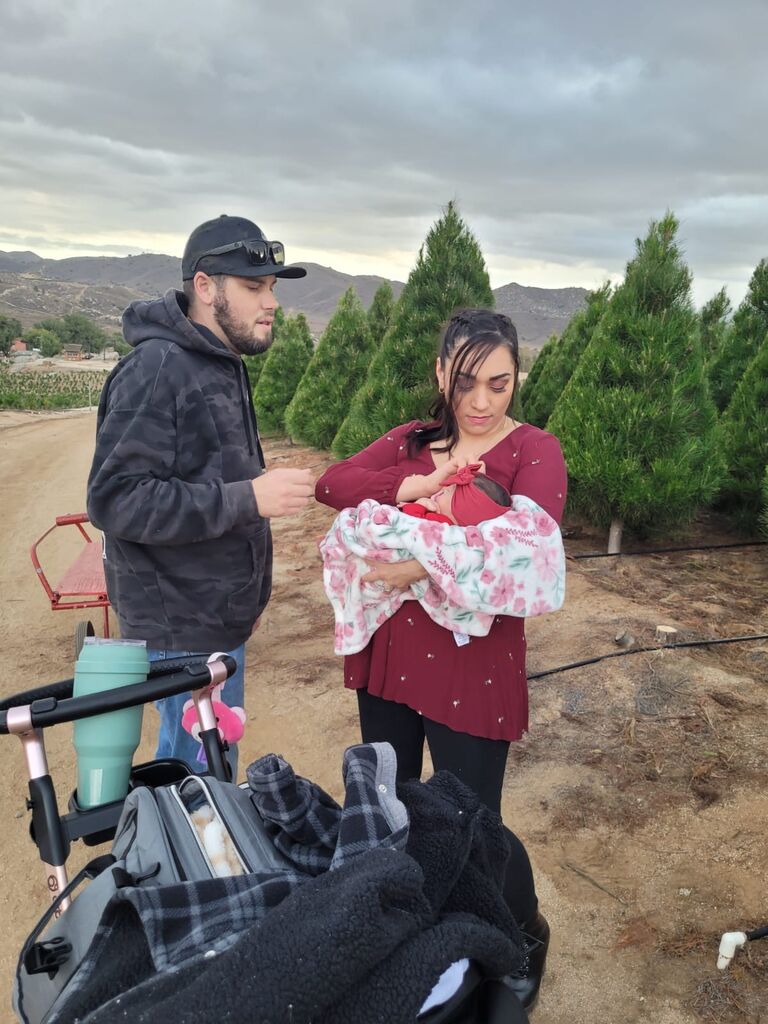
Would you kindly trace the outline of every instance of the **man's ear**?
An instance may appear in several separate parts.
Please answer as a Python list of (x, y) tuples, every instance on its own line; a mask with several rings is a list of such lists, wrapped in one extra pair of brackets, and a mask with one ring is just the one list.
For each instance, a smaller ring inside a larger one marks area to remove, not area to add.
[(198, 271), (193, 278), (193, 282), (196, 301), (205, 306), (212, 306), (216, 295), (217, 287), (215, 282), (212, 278), (202, 271)]

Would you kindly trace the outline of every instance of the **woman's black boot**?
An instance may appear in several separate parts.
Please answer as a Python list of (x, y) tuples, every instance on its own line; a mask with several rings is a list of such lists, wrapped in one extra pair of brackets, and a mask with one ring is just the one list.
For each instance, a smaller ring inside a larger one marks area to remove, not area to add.
[(532, 1007), (537, 998), (545, 966), (550, 936), (549, 924), (538, 910), (533, 917), (519, 926), (525, 942), (525, 953), (524, 962), (518, 974), (504, 976), (504, 984), (514, 992), (525, 1008)]

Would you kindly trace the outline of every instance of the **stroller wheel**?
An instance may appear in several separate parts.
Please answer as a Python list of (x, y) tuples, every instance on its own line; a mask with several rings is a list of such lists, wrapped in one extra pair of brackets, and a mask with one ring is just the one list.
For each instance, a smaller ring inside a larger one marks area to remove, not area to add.
[(75, 661), (78, 658), (86, 638), (95, 636), (95, 630), (91, 620), (81, 620), (77, 625), (75, 632)]

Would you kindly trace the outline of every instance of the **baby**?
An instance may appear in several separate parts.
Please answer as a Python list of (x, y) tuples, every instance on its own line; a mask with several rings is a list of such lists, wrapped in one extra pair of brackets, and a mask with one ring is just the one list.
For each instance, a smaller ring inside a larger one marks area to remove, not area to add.
[(481, 464), (475, 463), (464, 467), (444, 480), (439, 490), (428, 496), (398, 506), (401, 512), (431, 521), (462, 526), (472, 526), (504, 514), (511, 506), (511, 497), (502, 485), (483, 473)]
[[(373, 560), (380, 559), (393, 545), (399, 549), (397, 558), (418, 557), (436, 573), (439, 567), (445, 569), (451, 543), (457, 543), (459, 538), (448, 539), (448, 547), (440, 543), (445, 528), (458, 526), (475, 529), (473, 543), (482, 545), (470, 559), (480, 586), (491, 590), (496, 581), (495, 570), (480, 564), (485, 549), (477, 527), (510, 512), (514, 501), (503, 486), (483, 473), (483, 466), (478, 463), (465, 466), (444, 478), (438, 490), (427, 496), (395, 507), (368, 500), (339, 514), (320, 544), (324, 565), (324, 585), (336, 618), (335, 649), (337, 654), (349, 654), (361, 649), (375, 630), (406, 600), (418, 599), (434, 620), (452, 631), (459, 647), (470, 641), (467, 634), (486, 635), (493, 617), (486, 614), (474, 615), (455, 603), (448, 607), (443, 600), (427, 594), (425, 586), (412, 585), (404, 592), (364, 580)], [(453, 556), (461, 562), (461, 575), (473, 571), (459, 553)], [(410, 529), (398, 516), (423, 520)], [(456, 575), (449, 569), (450, 580), (443, 581), (449, 589), (456, 586)]]

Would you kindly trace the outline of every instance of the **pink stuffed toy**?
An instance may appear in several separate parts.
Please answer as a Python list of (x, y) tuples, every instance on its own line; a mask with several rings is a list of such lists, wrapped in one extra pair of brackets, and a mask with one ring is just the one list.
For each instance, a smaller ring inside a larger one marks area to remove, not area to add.
[[(242, 707), (229, 707), (221, 700), (221, 692), (224, 684), (220, 684), (213, 689), (211, 694), (213, 710), (216, 718), (219, 733), (222, 740), (230, 745), (238, 742), (243, 737), (246, 714)], [(191, 698), (183, 705), (182, 727), (195, 738), (199, 740), (200, 726), (194, 702)], [(196, 759), (201, 763), (207, 763), (202, 743)]]

